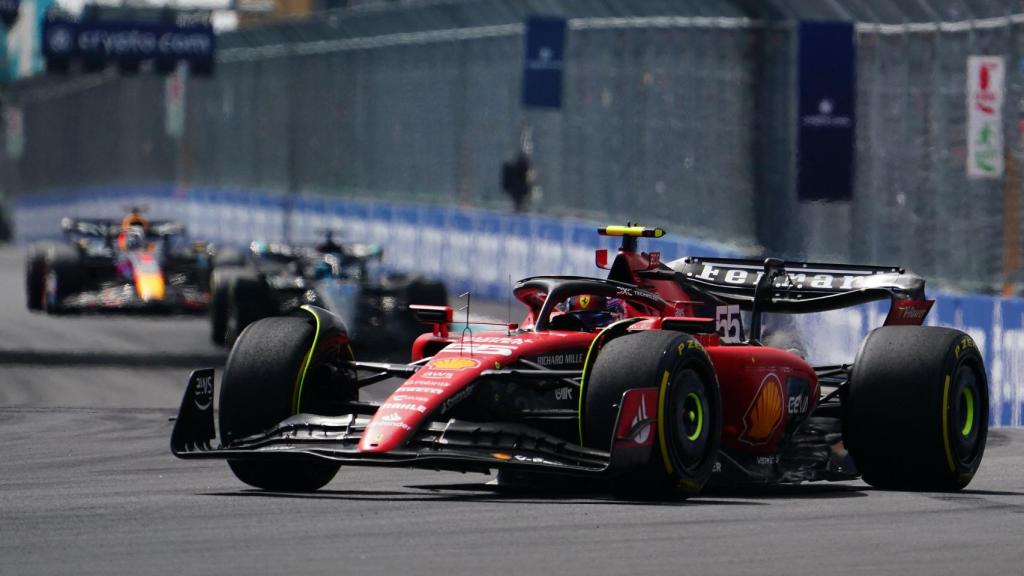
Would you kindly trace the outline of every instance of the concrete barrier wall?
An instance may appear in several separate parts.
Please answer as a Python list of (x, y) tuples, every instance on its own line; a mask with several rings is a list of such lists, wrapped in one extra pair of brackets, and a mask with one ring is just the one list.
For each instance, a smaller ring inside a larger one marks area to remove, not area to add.
[[(509, 280), (540, 274), (595, 275), (594, 249), (616, 247), (616, 239), (597, 237), (595, 227), (603, 223), (499, 213), (475, 209), (309, 197), (290, 198), (252, 192), (154, 187), (82, 190), (71, 193), (17, 199), (15, 210), (15, 238), (22, 243), (58, 237), (61, 217), (116, 217), (131, 205), (143, 205), (152, 218), (171, 218), (185, 221), (193, 238), (224, 244), (243, 245), (253, 240), (280, 241), (289, 235), (294, 242), (313, 242), (324, 228), (340, 231), (342, 240), (380, 243), (384, 248), (386, 266), (426, 273), (446, 280), (452, 291), (471, 291), (475, 296), (500, 301), (508, 296)], [(1021, 427), (1024, 409), (1024, 299), (943, 293), (931, 290), (929, 296), (938, 300), (927, 323), (958, 328), (970, 333), (983, 352), (989, 373), (992, 425)], [(879, 302), (854, 308), (795, 318), (801, 342), (813, 364), (851, 362), (863, 337), (885, 319), (888, 303)], [(696, 240), (669, 237), (644, 243), (646, 250), (660, 250), (665, 261), (686, 255), (741, 256), (737, 250)]]

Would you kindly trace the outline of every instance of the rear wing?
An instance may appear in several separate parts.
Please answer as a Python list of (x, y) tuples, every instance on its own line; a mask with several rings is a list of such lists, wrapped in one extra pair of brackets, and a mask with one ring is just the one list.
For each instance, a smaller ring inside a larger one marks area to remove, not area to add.
[[(83, 237), (111, 238), (117, 235), (121, 230), (121, 222), (107, 219), (76, 218), (64, 217), (61, 222), (62, 231), (67, 235), (77, 235)], [(152, 237), (163, 237), (175, 235), (185, 235), (186, 229), (182, 223), (174, 221), (151, 221), (147, 234)]]
[(102, 219), (77, 219), (66, 217), (61, 220), (62, 231), (67, 235), (74, 234), (91, 237), (108, 238), (116, 233), (115, 230), (119, 230), (119, 225), (110, 220)]
[(760, 312), (803, 313), (818, 312), (847, 307), (888, 298), (895, 301), (925, 301), (925, 279), (900, 267), (891, 267), (799, 262), (770, 259), (765, 260), (691, 257), (685, 257), (666, 264), (673, 271), (659, 270), (640, 272), (641, 276), (672, 277), (686, 289), (702, 295), (717, 303), (735, 305), (748, 310), (755, 308)]

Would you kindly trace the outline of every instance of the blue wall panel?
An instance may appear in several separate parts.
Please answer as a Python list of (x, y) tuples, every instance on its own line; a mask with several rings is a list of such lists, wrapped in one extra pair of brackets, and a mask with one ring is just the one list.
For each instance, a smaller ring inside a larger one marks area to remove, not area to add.
[[(508, 295), (508, 281), (541, 274), (595, 275), (594, 249), (616, 247), (617, 239), (596, 236), (595, 228), (603, 223), (415, 204), (397, 205), (369, 201), (314, 197), (295, 197), (288, 216), (284, 197), (251, 192), (201, 189), (178, 190), (169, 185), (134, 188), (100, 189), (17, 199), (15, 209), (16, 239), (23, 243), (58, 237), (61, 217), (117, 217), (128, 205), (146, 205), (152, 218), (172, 218), (184, 220), (195, 238), (242, 246), (253, 240), (282, 241), (287, 216), (294, 241), (313, 242), (324, 227), (339, 231), (343, 240), (379, 242), (384, 248), (386, 266), (425, 273), (446, 280), (453, 294), (471, 290), (475, 297), (501, 301)], [(929, 295), (938, 301), (927, 323), (959, 328), (972, 335), (983, 352), (990, 379), (991, 420), (994, 425), (1021, 426), (1024, 421), (1024, 305), (1023, 299), (933, 292)], [(881, 302), (844, 310), (799, 317), (795, 321), (812, 363), (850, 362), (862, 337), (884, 320), (888, 304)], [(741, 256), (727, 247), (669, 235), (663, 239), (643, 241), (647, 250), (661, 250), (665, 261), (686, 255)]]

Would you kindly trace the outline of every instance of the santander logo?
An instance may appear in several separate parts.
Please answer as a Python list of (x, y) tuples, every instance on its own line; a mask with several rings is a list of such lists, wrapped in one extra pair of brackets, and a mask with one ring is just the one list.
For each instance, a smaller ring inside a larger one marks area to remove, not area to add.
[[(635, 427), (641, 422), (647, 420), (648, 416), (648, 411), (645, 397), (641, 397), (641, 401), (637, 413), (631, 421), (631, 428)], [(638, 432), (634, 440), (637, 444), (645, 444), (650, 436), (651, 426), (647, 424)]]

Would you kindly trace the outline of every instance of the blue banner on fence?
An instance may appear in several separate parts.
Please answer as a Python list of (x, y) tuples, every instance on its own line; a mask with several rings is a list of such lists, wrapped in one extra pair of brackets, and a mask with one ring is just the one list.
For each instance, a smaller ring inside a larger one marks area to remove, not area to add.
[(0, 20), (9, 28), (14, 24), (18, 16), (20, 4), (20, 0), (0, 0)]
[(855, 67), (854, 26), (849, 22), (806, 22), (800, 22), (799, 31), (798, 198), (802, 200), (849, 200), (852, 196), (852, 187), (854, 143)]
[(534, 16), (528, 19), (526, 26), (522, 101), (523, 107), (554, 108), (562, 108), (562, 79), (564, 64), (564, 54), (566, 23), (565, 18)]

